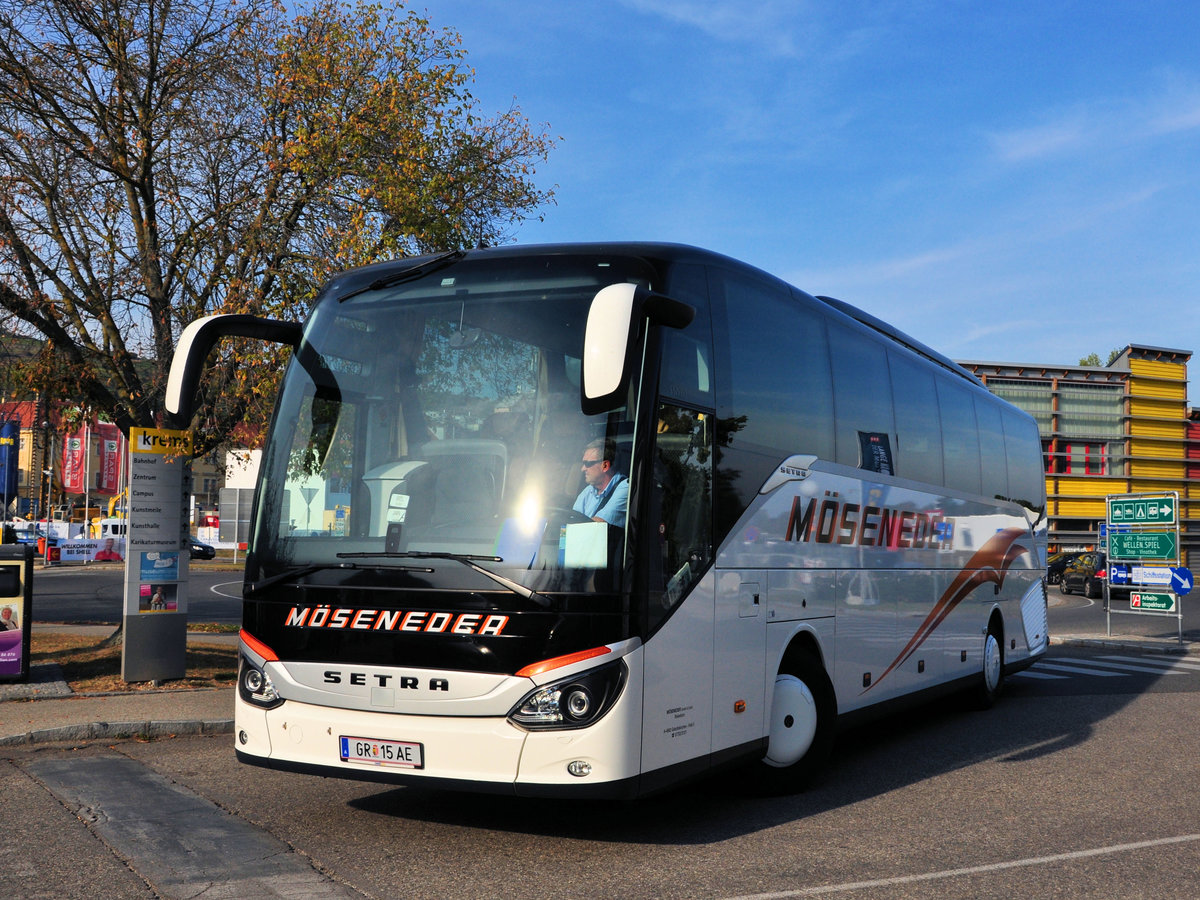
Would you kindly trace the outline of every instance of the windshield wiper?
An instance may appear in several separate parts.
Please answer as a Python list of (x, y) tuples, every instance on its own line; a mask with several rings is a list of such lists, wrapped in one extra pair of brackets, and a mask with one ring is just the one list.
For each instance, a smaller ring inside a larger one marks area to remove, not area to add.
[(437, 255), (422, 262), (414, 264), (397, 272), (379, 278), (360, 288), (351, 291), (338, 298), (339, 304), (360, 294), (389, 287), (424, 276), (462, 258), (466, 252), (462, 250), (452, 250)]
[[(335, 564), (307, 564), (291, 568), (251, 584), (244, 585), (243, 596), (249, 596), (257, 593), (273, 585), (288, 581), (293, 581), (318, 571), (331, 569), (350, 570), (358, 569), (360, 567), (349, 561)], [(398, 571), (418, 571), (428, 573), (435, 571), (426, 567), (396, 567)], [(338, 554), (339, 558), (344, 555)]]
[(314, 572), (329, 568), (343, 568), (352, 569), (357, 567), (350, 563), (342, 563), (337, 565), (323, 564), (308, 564), (287, 569), (274, 575), (250, 584), (245, 584), (243, 588), (243, 595), (251, 595), (275, 584), (291, 580), (296, 580)]
[(491, 555), (464, 554), (441, 551), (415, 551), (354, 552), (337, 554), (338, 558), (348, 559), (395, 558), (433, 559), (443, 559), (452, 560), (460, 563), (524, 598), (545, 607), (550, 607), (550, 601), (524, 585), (504, 577), (477, 563), (476, 560), (495, 562), (504, 562), (502, 557)]

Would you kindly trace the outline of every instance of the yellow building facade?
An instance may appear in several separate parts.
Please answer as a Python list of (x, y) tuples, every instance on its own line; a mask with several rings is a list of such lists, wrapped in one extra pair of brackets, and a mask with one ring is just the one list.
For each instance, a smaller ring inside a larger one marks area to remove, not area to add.
[(1199, 449), (1189, 422), (1187, 366), (1192, 352), (1131, 344), (1109, 366), (1062, 366), (982, 362), (961, 362), (995, 393), (1031, 413), (1038, 422), (1044, 451), (1051, 551), (1095, 548), (1099, 525), (1105, 521), (1109, 494), (1179, 493), (1181, 550), (1184, 558), (1200, 564), (1200, 483), (1193, 476)]

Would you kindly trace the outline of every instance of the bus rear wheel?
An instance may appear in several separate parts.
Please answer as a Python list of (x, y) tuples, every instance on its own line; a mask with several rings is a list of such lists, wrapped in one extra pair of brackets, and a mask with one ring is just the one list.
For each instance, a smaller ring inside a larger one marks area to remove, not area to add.
[(836, 702), (832, 686), (821, 664), (810, 654), (806, 653), (788, 662), (776, 677), (770, 712), (767, 752), (758, 767), (761, 785), (768, 793), (788, 793), (802, 790), (826, 763), (832, 750), (836, 712)]

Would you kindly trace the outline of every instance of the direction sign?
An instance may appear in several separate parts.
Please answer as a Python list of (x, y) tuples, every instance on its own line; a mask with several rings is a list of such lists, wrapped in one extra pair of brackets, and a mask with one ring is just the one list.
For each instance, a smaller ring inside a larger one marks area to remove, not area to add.
[(1172, 576), (1172, 568), (1165, 566), (1143, 566), (1133, 565), (1131, 569), (1130, 583), (1140, 585), (1153, 586), (1167, 586), (1171, 584)]
[(1108, 501), (1108, 522), (1113, 524), (1156, 525), (1174, 525), (1176, 520), (1176, 497), (1170, 496), (1140, 497), (1136, 498), (1116, 496), (1109, 496)]
[(1194, 580), (1191, 571), (1185, 567), (1174, 567), (1172, 571), (1171, 587), (1174, 592), (1179, 595), (1184, 595), (1190, 592), (1194, 584)]
[(1131, 569), (1128, 564), (1113, 563), (1108, 566), (1108, 576), (1110, 585), (1129, 585), (1131, 582)]
[(1151, 611), (1173, 612), (1175, 605), (1175, 600), (1173, 594), (1165, 593), (1131, 592), (1130, 597), (1130, 603), (1131, 609)]
[(1142, 532), (1140, 533), (1113, 533), (1109, 535), (1109, 556), (1115, 560), (1169, 560), (1177, 557), (1176, 542), (1176, 535), (1172, 532)]

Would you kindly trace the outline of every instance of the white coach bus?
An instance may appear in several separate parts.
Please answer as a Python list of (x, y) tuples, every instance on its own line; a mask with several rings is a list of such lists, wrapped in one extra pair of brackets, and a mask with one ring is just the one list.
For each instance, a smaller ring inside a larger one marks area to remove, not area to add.
[(168, 409), (186, 422), (206, 354), (221, 335), (254, 336), (294, 345), (262, 463), (246, 568), (235, 729), (237, 755), (244, 763), (323, 775), (531, 795), (634, 797), (734, 764), (747, 764), (774, 789), (798, 789), (829, 756), (838, 724), (938, 692), (968, 689), (990, 705), (1007, 674), (1034, 662), (1047, 648), (1043, 455), (1035, 422), (951, 361), (846, 303), (811, 296), (741, 262), (685, 246), (633, 243), (504, 248), (428, 256), (349, 271), (325, 285), (305, 326), (239, 316), (214, 316), (192, 323), (181, 337), (169, 387)]

